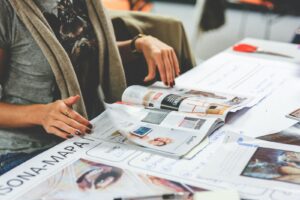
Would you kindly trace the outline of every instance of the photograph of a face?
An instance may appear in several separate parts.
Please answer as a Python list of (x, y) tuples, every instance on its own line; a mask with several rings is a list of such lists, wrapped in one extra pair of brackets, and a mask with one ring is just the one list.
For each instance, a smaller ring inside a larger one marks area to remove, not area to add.
[(103, 200), (124, 197), (135, 197), (149, 195), (179, 192), (186, 192), (190, 194), (184, 200), (191, 200), (195, 191), (205, 191), (205, 189), (195, 187), (181, 183), (166, 179), (146, 174), (138, 173), (112, 166), (83, 159), (80, 159), (75, 162), (30, 190), (26, 194), (19, 198), (19, 200), (27, 199), (36, 200), (58, 200), (95, 199), (99, 199)]
[(241, 174), (243, 176), (262, 179), (285, 182), (287, 183), (298, 184), (300, 185), (300, 152), (287, 151), (278, 149), (264, 148), (259, 147), (253, 155), (250, 160)]

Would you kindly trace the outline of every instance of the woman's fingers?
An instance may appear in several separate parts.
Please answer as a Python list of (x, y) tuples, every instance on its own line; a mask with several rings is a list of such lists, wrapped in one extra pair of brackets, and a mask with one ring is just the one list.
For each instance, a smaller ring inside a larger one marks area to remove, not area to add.
[(74, 96), (72, 96), (63, 100), (63, 102), (69, 107), (73, 107), (71, 106), (75, 104), (79, 101), (80, 97), (79, 95), (78, 95)]
[(155, 61), (157, 62), (155, 62), (157, 66), (161, 79), (164, 83), (166, 85), (168, 85), (166, 74), (166, 70), (164, 64), (161, 54), (157, 54), (155, 57)]
[(82, 136), (83, 134), (80, 130), (68, 125), (68, 124), (65, 123), (61, 121), (57, 120), (55, 121), (53, 126), (54, 126), (59, 129), (69, 134), (73, 135)]
[(47, 132), (53, 134), (57, 135), (63, 138), (69, 138), (75, 135), (81, 136), (87, 133), (91, 133), (92, 126), (89, 121), (72, 109), (71, 106), (79, 100), (80, 96), (75, 96), (63, 100), (59, 100), (53, 103), (48, 104), (43, 112), (41, 112), (45, 114), (42, 117), (42, 125)]
[(139, 45), (142, 52), (147, 62), (148, 66), (148, 74), (145, 78), (144, 81), (146, 82), (154, 79), (155, 77), (156, 72), (156, 68), (158, 69), (161, 79), (161, 81), (165, 83), (164, 84), (172, 87), (175, 83), (175, 77), (179, 75), (180, 71), (179, 65), (177, 57), (173, 48), (162, 42), (156, 38), (151, 36), (147, 36), (142, 39), (139, 40)]
[(61, 110), (62, 114), (63, 114), (69, 118), (70, 118), (87, 127), (90, 127), (91, 129), (91, 125), (89, 121), (75, 111), (68, 107), (63, 107), (65, 108), (61, 108)]
[(144, 82), (146, 82), (150, 81), (154, 79), (156, 75), (156, 67), (155, 63), (151, 60), (147, 60), (148, 68), (148, 75), (145, 77)]
[(174, 50), (173, 49), (170, 56), (174, 64), (173, 64), (175, 71), (176, 77), (180, 75), (180, 69), (178, 59)]
[(74, 129), (70, 132), (68, 133), (74, 133), (74, 130), (78, 130), (82, 136), (83, 135), (86, 133), (91, 133), (91, 129), (83, 124), (82, 124), (75, 120), (66, 116), (62, 115), (57, 119), (60, 121), (61, 121), (72, 128)]
[(67, 133), (60, 129), (53, 126), (51, 126), (50, 128), (49, 126), (48, 133), (53, 134), (64, 139), (70, 139), (74, 137), (74, 136), (68, 133)]
[(61, 112), (68, 117), (86, 126), (91, 128), (92, 125), (91, 125), (89, 121), (82, 116), (71, 108), (71, 106), (77, 102), (80, 98), (80, 96), (78, 95), (71, 97), (63, 100), (63, 101), (65, 104), (66, 105), (61, 107)]
[(167, 81), (168, 82), (168, 86), (172, 87), (173, 85), (174, 78), (173, 80), (173, 78), (172, 65), (168, 55), (168, 52), (167, 51), (163, 51), (163, 55), (162, 55), (163, 57), (164, 65), (166, 73)]
[(171, 66), (172, 80), (173, 80), (172, 84), (172, 88), (175, 84), (176, 73), (175, 70), (173, 66), (175, 66), (172, 56), (172, 52), (170, 52), (172, 51), (168, 52), (168, 57), (171, 63), (172, 68)]

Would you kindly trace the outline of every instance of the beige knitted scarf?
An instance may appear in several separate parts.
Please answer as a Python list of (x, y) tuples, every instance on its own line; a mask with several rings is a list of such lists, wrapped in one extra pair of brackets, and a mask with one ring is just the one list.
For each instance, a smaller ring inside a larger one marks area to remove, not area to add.
[[(61, 98), (66, 98), (77, 94), (82, 95), (78, 81), (73, 67), (68, 55), (55, 36), (55, 35), (42, 13), (33, 0), (9, 0), (12, 6), (20, 19), (31, 33), (40, 48), (48, 61), (51, 67), (61, 94)], [(125, 77), (120, 56), (119, 55), (111, 22), (107, 15), (103, 6), (100, 0), (86, 0), (87, 7), (89, 16), (97, 37), (99, 50), (99, 79), (107, 102), (113, 102), (120, 99), (122, 93), (126, 87)], [(83, 98), (72, 108), (87, 118), (87, 114)]]

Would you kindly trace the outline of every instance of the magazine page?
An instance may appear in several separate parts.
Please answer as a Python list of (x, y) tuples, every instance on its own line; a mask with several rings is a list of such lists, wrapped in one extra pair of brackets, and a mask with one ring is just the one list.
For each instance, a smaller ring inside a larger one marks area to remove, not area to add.
[[(247, 199), (254, 199), (275, 200), (284, 199), (295, 200), (299, 199), (299, 193), (280, 189), (271, 189), (264, 186), (249, 185), (216, 179), (203, 177), (208, 172), (204, 170), (214, 156), (215, 157), (220, 146), (223, 143), (224, 135), (223, 131), (218, 131), (209, 137), (209, 145), (195, 156), (188, 160), (184, 159), (174, 159), (172, 158), (140, 151), (132, 146), (114, 142), (103, 141), (101, 138), (114, 134), (115, 130), (109, 120), (107, 120), (107, 113), (103, 113), (92, 122), (94, 126), (94, 131), (91, 135), (82, 138), (78, 137), (66, 141), (46, 151), (5, 174), (0, 177), (0, 200), (6, 200), (21, 199), (27, 200), (24, 195), (31, 200), (30, 194), (39, 199), (47, 198), (52, 195), (58, 195), (62, 192), (71, 187), (75, 187), (74, 194), (81, 198), (74, 196), (73, 200), (82, 199), (83, 190), (79, 189), (77, 180), (86, 174), (87, 178), (81, 178), (78, 182), (85, 188), (86, 196), (92, 194), (96, 194), (95, 187), (96, 186), (93, 174), (103, 171), (103, 168), (115, 167), (124, 171), (128, 170), (135, 174), (140, 174), (157, 177), (190, 186), (193, 188), (203, 188), (207, 190), (215, 190), (234, 189), (238, 190), (242, 198)], [(115, 192), (113, 179), (111, 178), (102, 182), (109, 187), (107, 191)], [(135, 194), (137, 185), (126, 190), (126, 194)], [(96, 199), (103, 196), (101, 194), (102, 189), (97, 186), (99, 194)], [(159, 180), (156, 184), (160, 187), (164, 187)], [(80, 166), (88, 166), (86, 170), (81, 169)], [(111, 198), (107, 199), (101, 197), (101, 200), (111, 200)], [(46, 183), (48, 194), (44, 189)], [(117, 197), (123, 194), (116, 192)], [(67, 181), (73, 180), (72, 185)], [(169, 181), (162, 181), (168, 185)], [(99, 171), (95, 167), (101, 168)], [(73, 178), (69, 178), (71, 173)]]
[[(140, 107), (129, 105), (118, 103), (120, 104), (113, 104), (107, 105), (107, 111), (115, 123), (120, 133), (124, 136), (127, 141), (120, 141), (129, 143), (133, 143), (145, 148), (149, 151), (153, 151), (159, 153), (169, 154), (169, 156), (181, 157), (185, 155), (193, 149), (199, 144), (212, 132), (224, 123), (218, 119), (212, 118), (201, 118), (189, 113), (181, 113), (172, 111), (157, 109), (146, 109), (140, 106)], [(121, 137), (117, 132), (114, 137)]]
[(229, 94), (212, 92), (203, 90), (198, 90), (178, 88), (166, 88), (159, 82), (149, 87), (139, 86), (131, 86), (126, 89), (123, 94), (122, 99), (123, 102), (139, 105), (146, 107), (176, 111), (190, 113), (194, 113), (200, 116), (209, 116), (218, 117), (224, 119), (226, 115), (229, 111), (234, 112), (248, 106), (253, 101), (253, 97)]
[(135, 172), (126, 169), (88, 160), (81, 158), (58, 172), (24, 194), (19, 200), (29, 199), (34, 200), (42, 199), (45, 200), (57, 200), (92, 199), (112, 200), (116, 198), (131, 198), (145, 196), (151, 196), (159, 198), (159, 195), (175, 193), (185, 193), (181, 199), (187, 200), (191, 200), (194, 192), (205, 191), (205, 189), (170, 180), (147, 174)]
[(298, 193), (300, 194), (300, 147), (264, 141), (250, 138), (233, 133), (227, 133), (227, 135), (224, 143), (217, 152), (214, 158), (204, 169), (205, 172), (204, 177), (217, 178), (221, 180), (234, 182), (238, 184), (244, 184), (275, 189), (280, 189)]
[(252, 57), (248, 57), (240, 54), (236, 54), (225, 52), (223, 52), (200, 64), (176, 79), (176, 85), (187, 88), (191, 86), (198, 88), (206, 89), (212, 91), (221, 91), (227, 93), (235, 93), (253, 96), (263, 98), (267, 96), (281, 85), (289, 78), (296, 75), (300, 65), (290, 62)]

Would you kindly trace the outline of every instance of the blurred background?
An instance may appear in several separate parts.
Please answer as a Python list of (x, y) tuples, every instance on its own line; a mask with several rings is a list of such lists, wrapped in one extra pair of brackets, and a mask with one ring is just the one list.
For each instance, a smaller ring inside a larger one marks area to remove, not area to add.
[(148, 12), (175, 17), (183, 22), (185, 28), (190, 41), (191, 46), (196, 57), (199, 63), (211, 57), (221, 51), (231, 46), (242, 39), (247, 37), (277, 41), (284, 42), (289, 42), (300, 43), (300, 0), (103, 0), (105, 5), (108, 9), (125, 10), (132, 10), (144, 12)]

